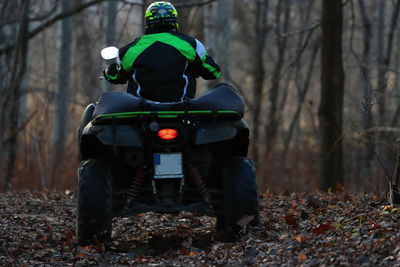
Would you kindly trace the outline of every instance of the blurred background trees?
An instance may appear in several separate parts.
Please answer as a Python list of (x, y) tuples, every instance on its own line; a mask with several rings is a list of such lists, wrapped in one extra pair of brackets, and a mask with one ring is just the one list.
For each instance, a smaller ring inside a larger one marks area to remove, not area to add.
[[(334, 183), (321, 187), (325, 190), (342, 181), (349, 190), (383, 190), (394, 165), (400, 118), (400, 1), (372, 0), (319, 1), (315, 0), (172, 0), (180, 15), (180, 30), (201, 40), (224, 70), (220, 81), (232, 84), (243, 96), (247, 105), (246, 119), (251, 129), (250, 156), (257, 165), (259, 180), (262, 190), (283, 191), (312, 191), (319, 187), (319, 178), (334, 179)], [(105, 64), (99, 57), (101, 48), (111, 45), (122, 46), (143, 33), (143, 13), (150, 0), (0, 0), (0, 190), (18, 189), (73, 188), (76, 182), (77, 152), (76, 129), (85, 106), (97, 100), (102, 91), (115, 90), (125, 91), (124, 86), (112, 86), (98, 79)], [(198, 95), (215, 84), (198, 81)], [(323, 122), (334, 122), (329, 129)], [(332, 8), (324, 6), (329, 2), (336, 6)], [(330, 141), (326, 143), (326, 134), (331, 134)]]

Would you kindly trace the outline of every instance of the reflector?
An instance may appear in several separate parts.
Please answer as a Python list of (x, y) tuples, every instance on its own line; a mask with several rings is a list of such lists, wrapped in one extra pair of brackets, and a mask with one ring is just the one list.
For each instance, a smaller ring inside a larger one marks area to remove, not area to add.
[(158, 137), (164, 140), (170, 140), (174, 139), (178, 137), (178, 131), (174, 129), (165, 128), (167, 129), (162, 129), (158, 131)]

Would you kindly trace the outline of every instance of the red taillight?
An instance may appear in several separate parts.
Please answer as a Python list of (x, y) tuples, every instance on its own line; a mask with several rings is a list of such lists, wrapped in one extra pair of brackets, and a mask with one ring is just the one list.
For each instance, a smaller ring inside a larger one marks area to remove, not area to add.
[(172, 140), (177, 138), (178, 136), (178, 131), (174, 129), (170, 129), (166, 128), (168, 129), (162, 129), (158, 131), (158, 134), (157, 134), (160, 139), (167, 140)]

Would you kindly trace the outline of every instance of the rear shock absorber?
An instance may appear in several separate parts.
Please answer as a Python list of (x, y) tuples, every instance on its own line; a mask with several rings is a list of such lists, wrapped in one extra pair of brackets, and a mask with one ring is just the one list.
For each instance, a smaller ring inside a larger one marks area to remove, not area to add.
[(138, 197), (139, 194), (143, 184), (145, 180), (147, 175), (147, 171), (145, 167), (141, 168), (139, 168), (136, 172), (135, 176), (128, 190), (128, 195), (127, 195), (129, 199), (134, 200)]
[(189, 169), (189, 175), (196, 189), (197, 189), (202, 200), (209, 202), (210, 198), (210, 195), (203, 180), (198, 171), (196, 167), (190, 166)]

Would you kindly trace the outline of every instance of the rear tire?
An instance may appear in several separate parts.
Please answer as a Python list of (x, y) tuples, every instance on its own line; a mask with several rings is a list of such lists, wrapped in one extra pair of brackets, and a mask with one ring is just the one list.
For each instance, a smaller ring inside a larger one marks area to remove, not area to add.
[(77, 215), (77, 239), (79, 245), (87, 245), (92, 244), (97, 241), (106, 242), (111, 241), (112, 218), (112, 178), (110, 169), (107, 163), (102, 160), (93, 159), (82, 162), (78, 170), (78, 192)]
[(250, 223), (249, 226), (254, 226), (259, 223), (258, 198), (258, 191), (255, 168), (253, 163), (246, 158), (240, 157), (232, 157), (225, 162), (223, 169), (223, 193), (224, 197), (222, 211), (223, 214), (217, 215), (217, 222), (216, 226), (217, 230), (220, 234), (222, 239), (229, 242), (237, 239), (242, 228), (237, 223), (238, 220), (247, 215), (255, 217)]

